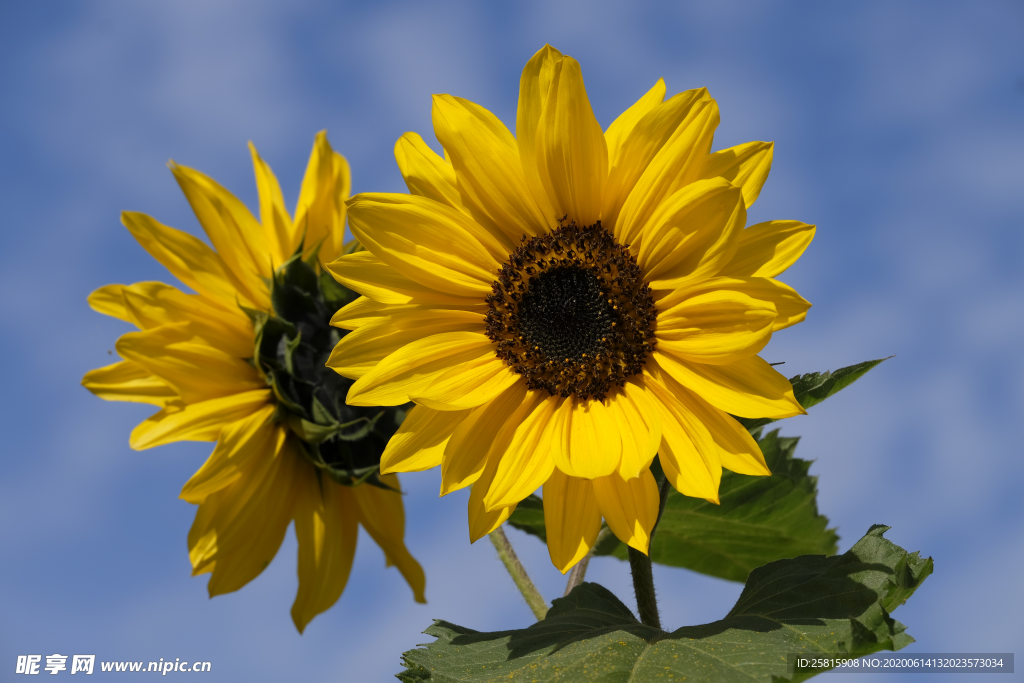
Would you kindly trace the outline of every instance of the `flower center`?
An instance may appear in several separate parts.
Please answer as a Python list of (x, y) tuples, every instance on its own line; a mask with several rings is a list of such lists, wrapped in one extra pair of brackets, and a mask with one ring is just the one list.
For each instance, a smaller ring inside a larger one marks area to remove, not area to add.
[(639, 373), (655, 342), (653, 329), (656, 313), (648, 284), (644, 282), (634, 256), (597, 223), (586, 227), (564, 222), (552, 233), (523, 240), (523, 244), (511, 254), (493, 285), (493, 294), (488, 297), (487, 334), (497, 345), (496, 355), (512, 369), (525, 377), (530, 389), (544, 389), (551, 395), (602, 400), (613, 386), (622, 386), (629, 377)]

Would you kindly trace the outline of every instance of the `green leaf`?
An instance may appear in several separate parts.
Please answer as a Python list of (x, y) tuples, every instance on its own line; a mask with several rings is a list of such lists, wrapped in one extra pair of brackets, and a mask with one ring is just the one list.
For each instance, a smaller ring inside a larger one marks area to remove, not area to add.
[[(720, 504), (716, 505), (703, 499), (687, 497), (672, 488), (652, 542), (651, 557), (654, 562), (685, 568), (729, 580), (745, 581), (751, 570), (771, 561), (808, 554), (833, 555), (837, 550), (838, 535), (827, 527), (828, 519), (818, 513), (816, 501), (816, 478), (807, 474), (811, 463), (793, 456), (799, 438), (780, 438), (776, 429), (760, 440), (759, 444), (772, 474), (768, 477), (749, 476), (724, 471), (719, 489)], [(608, 535), (595, 549), (595, 555), (612, 555), (627, 560), (626, 546), (613, 535)]]
[[(842, 653), (857, 657), (886, 649), (897, 650), (912, 642), (903, 625), (889, 617), (888, 608), (909, 597), (932, 571), (932, 561), (909, 553), (882, 537), (888, 527), (876, 526), (844, 555), (828, 557), (810, 555), (771, 563), (752, 572), (736, 605), (723, 619), (710, 624), (684, 627), (670, 633), (641, 624), (613, 594), (595, 583), (582, 583), (567, 597), (555, 600), (545, 619), (526, 629), (483, 633), (438, 620), (426, 632), (437, 640), (403, 654), (404, 671), (396, 676), (407, 683), (470, 683), (500, 680), (512, 683), (567, 683), (576, 681), (639, 682), (670, 680), (707, 683), (801, 681), (814, 674), (787, 672), (787, 654)], [(662, 605), (662, 613), (671, 614), (671, 606)]]
[(538, 537), (546, 544), (546, 533), (542, 499), (532, 493), (530, 496), (519, 503), (509, 518), (508, 523), (515, 528)]
[[(893, 356), (869, 361), (842, 368), (833, 372), (827, 371), (823, 373), (810, 373), (789, 378), (794, 390), (794, 395), (803, 408), (807, 409), (823, 401), (851, 384), (882, 362)], [(754, 419), (736, 417), (737, 420), (753, 433), (759, 428), (776, 421), (772, 418), (760, 418)]]

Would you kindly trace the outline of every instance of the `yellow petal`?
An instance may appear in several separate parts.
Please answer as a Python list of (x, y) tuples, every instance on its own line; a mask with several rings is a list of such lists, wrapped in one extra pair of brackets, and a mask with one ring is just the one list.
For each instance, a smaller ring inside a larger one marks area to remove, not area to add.
[(747, 209), (755, 202), (770, 171), (773, 153), (773, 142), (750, 142), (711, 154), (706, 158), (700, 176), (702, 178), (722, 177), (741, 189)]
[(657, 379), (706, 429), (718, 449), (721, 465), (727, 469), (741, 474), (764, 476), (771, 474), (757, 443), (746, 429), (730, 415), (714, 407), (664, 373)]
[(413, 195), (363, 193), (349, 201), (349, 226), (354, 236), (373, 254), (410, 279), (434, 290), (455, 296), (487, 298), (501, 264), (512, 250), (506, 238), (498, 239), (461, 212), (434, 201)]
[(188, 537), (188, 542), (194, 575), (213, 571), (207, 588), (211, 597), (237, 590), (259, 575), (275, 556), (291, 520), (296, 496), (296, 483), (301, 468), (309, 468), (292, 450), (286, 441), (282, 441), (275, 456), (257, 463), (233, 484), (211, 495), (200, 505)]
[(549, 93), (540, 121), (537, 144), (538, 168), (542, 181), (548, 189), (557, 217), (565, 216), (582, 226), (594, 224), (600, 219), (604, 186), (608, 172), (608, 152), (603, 132), (593, 113), (587, 94), (578, 62), (570, 57), (564, 57), (555, 66)]
[(442, 463), (442, 457), (454, 431), (468, 416), (470, 411), (437, 411), (421, 406), (414, 406), (407, 414), (399, 428), (389, 441), (381, 457), (380, 470), (382, 474), (401, 472), (421, 471), (435, 467)]
[(504, 523), (515, 509), (516, 505), (489, 511), (485, 507), (483, 501), (497, 467), (499, 457), (496, 453), (488, 457), (480, 477), (473, 485), (468, 503), (468, 515), (470, 539), (472, 544)]
[(595, 543), (601, 527), (601, 515), (591, 481), (566, 475), (556, 468), (543, 487), (544, 517), (549, 555), (554, 566), (564, 574), (584, 557)]
[(118, 340), (116, 346), (119, 355), (139, 364), (174, 388), (183, 401), (190, 403), (266, 387), (266, 383), (252, 366), (240, 358), (229, 355), (192, 333), (188, 323), (174, 323), (138, 332), (127, 333)]
[(346, 214), (346, 201), (349, 197), (351, 186), (351, 176), (347, 159), (332, 150), (325, 131), (320, 131), (316, 137), (301, 187), (294, 222), (298, 235), (305, 233), (305, 244), (308, 249), (320, 244), (319, 259), (321, 263), (327, 263), (338, 257), (343, 251)]
[(668, 386), (666, 381), (648, 376), (648, 385), (658, 398), (663, 421), (663, 435), (658, 457), (670, 482), (679, 492), (685, 495), (718, 501), (718, 492), (721, 475), (721, 453), (708, 429), (693, 412), (683, 396), (671, 390), (679, 385)]
[(492, 349), (474, 358), (433, 377), (430, 382), (409, 392), (411, 401), (439, 410), (463, 410), (476, 407), (489, 401), (513, 386), (521, 382), (522, 376), (508, 368), (504, 362), (494, 356)]
[(89, 371), (82, 380), (82, 385), (96, 396), (106, 400), (146, 403), (162, 407), (179, 398), (175, 390), (150, 372), (143, 366), (131, 361), (123, 361)]
[(643, 95), (640, 99), (621, 114), (610, 124), (605, 132), (605, 137), (609, 155), (609, 167), (613, 169), (622, 155), (624, 143), (638, 123), (646, 114), (663, 101), (666, 93), (666, 86), (663, 79), (659, 79), (653, 87)]
[(641, 471), (649, 467), (658, 450), (662, 439), (660, 411), (657, 406), (656, 399), (649, 394), (644, 377), (632, 378), (623, 388), (618, 388), (609, 394), (608, 403), (609, 412), (614, 419), (622, 441), (622, 454), (618, 470), (619, 476), (624, 479), (630, 479), (638, 476)]
[(399, 169), (405, 181), (410, 193), (436, 201), (455, 209), (462, 209), (462, 204), (457, 185), (455, 171), (451, 164), (432, 150), (419, 135), (413, 132), (406, 132), (396, 143), (394, 152)]
[(555, 226), (555, 215), (546, 215), (526, 184), (515, 138), (491, 112), (469, 101), (448, 95), (435, 95), (433, 101), (433, 121), (436, 136), (450, 157), (456, 172), (463, 203), (476, 219), (494, 232), (503, 231), (517, 245), (522, 235), (540, 235)]
[(442, 480), (440, 492), (442, 496), (474, 483), (481, 475), (488, 453), (493, 447), (503, 452), (508, 440), (501, 442), (497, 437), (508, 437), (510, 432), (502, 429), (528, 397), (525, 382), (519, 382), (489, 402), (471, 411), (455, 430), (444, 451), (442, 462)]
[(556, 67), (563, 57), (562, 53), (549, 45), (545, 45), (528, 62), (524, 68), (521, 76), (516, 123), (516, 138), (525, 181), (540, 208), (541, 216), (556, 216), (556, 211), (551, 204), (546, 184), (542, 181), (538, 166), (538, 130), (545, 105), (548, 99)]
[(397, 492), (399, 485), (397, 475), (386, 475), (381, 478), (386, 485), (393, 487), (394, 491), (368, 485), (357, 486), (351, 489), (358, 505), (360, 522), (384, 552), (389, 565), (396, 566), (413, 591), (416, 602), (424, 603), (425, 576), (421, 567), (408, 551), (404, 542), (405, 520), (401, 494)]
[(360, 296), (354, 301), (339, 310), (332, 316), (331, 325), (343, 329), (354, 330), (362, 326), (382, 319), (390, 315), (393, 310), (409, 310), (416, 306), (415, 304), (398, 305), (384, 304), (364, 296)]
[(776, 310), (776, 317), (772, 326), (774, 331), (788, 327), (804, 320), (811, 304), (790, 287), (774, 279), (765, 277), (714, 277), (697, 282), (693, 282), (659, 297), (660, 292), (656, 291), (654, 295), (658, 309), (662, 311), (668, 310), (687, 298), (714, 291), (727, 290), (773, 305)]
[(782, 418), (807, 413), (794, 398), (792, 387), (788, 380), (762, 359), (756, 356), (725, 365), (709, 365), (690, 362), (675, 358), (672, 354), (655, 351), (652, 357), (667, 374), (714, 406), (730, 414), (742, 417), (757, 418), (763, 417)]
[(358, 510), (351, 491), (324, 478), (318, 478), (312, 467), (304, 467), (300, 474), (301, 480), (293, 514), (298, 545), (298, 566), (299, 588), (290, 613), (300, 634), (314, 617), (330, 608), (339, 598), (347, 583), (355, 553), (358, 535)]
[(562, 401), (552, 418), (551, 437), (551, 453), (557, 467), (567, 474), (588, 479), (607, 475), (616, 470), (620, 464), (622, 448), (622, 440), (613, 417), (603, 402), (592, 400), (580, 400), (573, 397)]
[(407, 304), (411, 303), (451, 305), (462, 308), (486, 308), (480, 297), (474, 295), (470, 298), (442, 293), (412, 280), (379, 259), (367, 250), (345, 255), (325, 266), (330, 273), (342, 284), (375, 301), (385, 304)]
[[(690, 93), (684, 93), (664, 103), (650, 112), (637, 126), (630, 138), (637, 137), (640, 147), (630, 167), (641, 169), (641, 174), (631, 188), (624, 181), (621, 192), (629, 192), (615, 221), (615, 236), (621, 244), (633, 244), (640, 236), (640, 231), (663, 201), (684, 186), (698, 179), (704, 158), (708, 154), (719, 119), (717, 103), (703, 89)], [(675, 128), (670, 127), (681, 113), (683, 118)], [(669, 133), (668, 139), (661, 143), (665, 132)]]
[(724, 364), (755, 355), (761, 351), (770, 339), (777, 313), (773, 303), (752, 297), (742, 292), (729, 289), (719, 289), (699, 293), (684, 299), (670, 309), (659, 312), (656, 335), (659, 349), (693, 362), (713, 364)]
[(272, 459), (280, 447), (280, 443), (286, 435), (283, 429), (273, 421), (275, 405), (267, 404), (246, 417), (224, 426), (214, 450), (203, 465), (186, 483), (181, 491), (180, 498), (194, 504), (200, 504), (210, 495), (236, 482), (253, 463)]
[(252, 158), (259, 199), (260, 216), (268, 246), (271, 250), (271, 260), (274, 267), (278, 267), (292, 256), (298, 244), (299, 236), (296, 235), (278, 182), (270, 167), (261, 158), (251, 140), (248, 145)]
[(745, 224), (746, 214), (740, 190), (721, 178), (694, 182), (668, 197), (653, 215), (649, 224), (645, 227), (636, 260), (653, 289), (681, 288), (686, 283), (715, 275), (736, 252), (739, 234)]
[(171, 169), (204, 230), (223, 261), (252, 301), (262, 303), (267, 302), (266, 286), (262, 278), (271, 278), (272, 270), (270, 246), (262, 226), (242, 202), (211, 178), (193, 169), (171, 163)]
[(250, 299), (228, 270), (220, 256), (197, 238), (187, 233), (161, 224), (145, 214), (133, 212), (122, 212), (122, 222), (147, 252), (163, 265), (185, 285), (225, 306), (236, 306), (240, 298), (245, 305), (255, 306), (257, 302), (269, 304), (269, 295), (260, 300)]
[(184, 406), (169, 406), (149, 418), (134, 429), (130, 438), (130, 447), (140, 450), (180, 440), (215, 441), (225, 425), (243, 418), (270, 402), (272, 397), (270, 390), (264, 389), (230, 395)]
[[(119, 284), (110, 284), (99, 288), (90, 293), (87, 300), (91, 308), (97, 312), (134, 324), (131, 313), (127, 309), (124, 302), (123, 291), (126, 286)], [(157, 282), (136, 283), (136, 286), (142, 285), (167, 286)]]
[(411, 396), (419, 394), (450, 369), (455, 368), (464, 363), (493, 358), (493, 343), (482, 333), (462, 331), (437, 334), (410, 343), (381, 360), (376, 367), (356, 381), (349, 390), (347, 401), (350, 405), (380, 406), (402, 404), (412, 400)]
[(781, 220), (761, 223), (749, 227), (741, 232), (736, 253), (721, 271), (719, 275), (740, 277), (747, 276), (772, 277), (780, 274), (793, 264), (802, 254), (814, 237), (816, 226), (797, 221)]
[(351, 379), (357, 379), (373, 369), (380, 360), (409, 343), (424, 337), (445, 332), (482, 330), (484, 326), (482, 315), (475, 312), (413, 306), (400, 309), (393, 308), (387, 312), (392, 314), (362, 326), (343, 337), (333, 350), (326, 364), (340, 374)]
[(657, 520), (660, 503), (658, 487), (649, 469), (644, 469), (637, 478), (624, 480), (617, 474), (596, 478), (592, 482), (598, 507), (613, 533), (626, 544), (644, 553), (648, 552), (651, 532)]
[[(710, 103), (711, 99), (705, 89), (692, 90), (677, 94), (665, 102), (661, 102), (665, 91), (663, 82), (659, 81), (661, 87), (655, 86), (641, 102), (647, 101), (628, 131), (623, 130), (616, 155), (612, 157), (604, 203), (603, 222), (610, 229), (614, 227), (614, 234), (622, 242), (624, 237), (635, 238), (622, 232), (623, 224), (618, 218), (625, 201), (655, 156), (679, 128)], [(610, 127), (606, 137), (613, 131)]]
[(557, 401), (542, 391), (530, 391), (527, 399), (502, 427), (502, 433), (495, 438), (496, 445), (507, 441), (508, 445), (500, 451), (498, 466), (484, 499), (485, 508), (492, 510), (515, 505), (538, 489), (547, 481), (555, 467), (550, 452), (551, 435), (548, 426)]

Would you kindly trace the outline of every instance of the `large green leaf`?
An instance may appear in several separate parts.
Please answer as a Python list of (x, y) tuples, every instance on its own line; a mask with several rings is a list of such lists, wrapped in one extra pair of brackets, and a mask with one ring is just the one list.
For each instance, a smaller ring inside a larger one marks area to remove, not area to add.
[[(827, 528), (828, 519), (818, 513), (816, 501), (816, 478), (808, 474), (810, 462), (792, 457), (799, 438), (779, 438), (777, 429), (758, 441), (772, 475), (760, 477), (723, 472), (720, 488), (720, 504), (716, 505), (703, 499), (687, 497), (671, 489), (652, 543), (651, 557), (654, 562), (685, 568), (725, 579), (744, 581), (754, 568), (775, 560), (810, 554), (832, 555), (836, 552), (838, 537), (834, 530)], [(621, 559), (627, 559), (627, 547), (613, 535), (608, 535), (595, 549), (596, 555), (613, 555)]]
[[(834, 372), (827, 371), (823, 373), (810, 373), (789, 378), (796, 398), (805, 409), (814, 406), (847, 387), (890, 356), (885, 358), (868, 361), (838, 369)], [(776, 420), (772, 418), (761, 418), (757, 419), (741, 418), (735, 418), (752, 432)]]
[[(397, 676), (407, 683), (480, 683), (499, 680), (515, 683), (565, 683), (583, 681), (626, 683), (672, 680), (714, 683), (803, 680), (814, 674), (787, 672), (787, 655), (838, 653), (859, 656), (887, 649), (897, 650), (914, 641), (889, 613), (905, 601), (932, 571), (932, 560), (908, 553), (882, 536), (888, 527), (875, 526), (845, 554), (829, 557), (811, 555), (771, 563), (752, 571), (738, 602), (724, 619), (710, 624), (684, 627), (670, 633), (640, 624), (624, 604), (600, 585), (589, 583), (578, 585), (569, 596), (555, 600), (545, 619), (526, 629), (483, 633), (438, 620), (426, 632), (437, 640), (403, 654), (405, 670)], [(662, 612), (671, 616), (672, 606), (662, 604)]]

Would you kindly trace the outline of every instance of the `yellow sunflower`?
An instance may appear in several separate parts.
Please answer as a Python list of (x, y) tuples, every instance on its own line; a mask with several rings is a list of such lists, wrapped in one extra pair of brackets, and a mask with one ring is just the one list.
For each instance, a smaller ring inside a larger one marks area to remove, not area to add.
[(814, 227), (795, 221), (772, 221), (745, 228), (746, 209), (758, 196), (772, 162), (772, 143), (752, 142), (710, 154), (719, 108), (704, 88), (666, 99), (662, 80), (603, 131), (591, 109), (578, 62), (547, 45), (527, 63), (521, 78), (515, 137), (490, 111), (463, 99), (444, 94), (433, 97), (433, 127), (446, 155), (440, 158), (413, 132), (397, 141), (396, 157), (411, 194), (360, 194), (348, 202), (350, 228), (367, 250), (342, 257), (327, 267), (341, 283), (364, 295), (334, 316), (333, 324), (350, 329), (327, 363), (343, 376), (355, 379), (346, 401), (355, 406), (416, 404), (382, 455), (382, 472), (404, 472), (442, 466), (442, 495), (472, 484), (468, 522), (473, 542), (501, 525), (520, 501), (542, 486), (550, 559), (563, 573), (584, 557), (598, 535), (603, 518), (619, 539), (646, 553), (660, 497), (650, 466), (656, 453), (671, 484), (683, 494), (717, 502), (722, 467), (746, 474), (770, 474), (756, 442), (732, 416), (781, 418), (803, 413), (788, 381), (757, 355), (775, 331), (802, 321), (810, 304), (775, 278), (798, 258), (813, 236)]
[(323, 363), (342, 335), (328, 324), (332, 313), (357, 296), (336, 283), (319, 265), (357, 247), (343, 244), (350, 176), (347, 161), (332, 150), (324, 132), (317, 136), (302, 185), (295, 218), (290, 217), (274, 174), (250, 144), (259, 195), (260, 221), (226, 189), (198, 171), (171, 163), (171, 169), (214, 248), (187, 233), (166, 226), (141, 213), (123, 212), (123, 223), (144, 248), (195, 294), (158, 282), (105, 286), (90, 294), (89, 303), (96, 311), (132, 323), (141, 331), (124, 334), (115, 346), (122, 361), (87, 373), (82, 384), (102, 399), (150, 403), (161, 409), (133, 430), (130, 443), (137, 450), (181, 440), (217, 441), (211, 456), (184, 486), (180, 497), (199, 506), (188, 540), (193, 574), (212, 573), (208, 586), (210, 597), (239, 589), (261, 573), (273, 559), (293, 519), (298, 543), (298, 593), (290, 613), (299, 631), (340, 597), (351, 570), (360, 523), (383, 550), (389, 565), (396, 565), (422, 603), (425, 581), (422, 569), (404, 546), (404, 513), (396, 475), (377, 475), (380, 455), (404, 414), (404, 408), (346, 407), (343, 399), (351, 382), (326, 369)]

